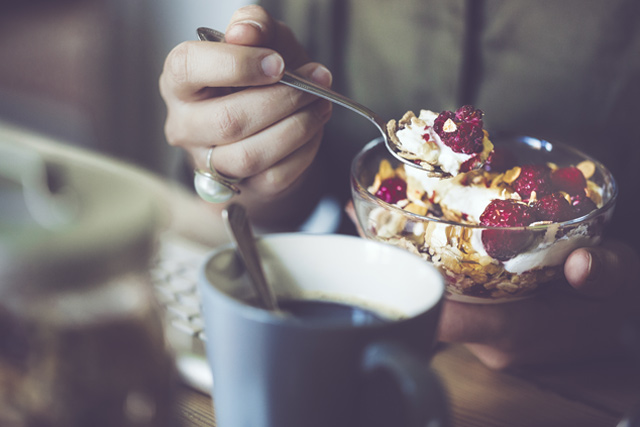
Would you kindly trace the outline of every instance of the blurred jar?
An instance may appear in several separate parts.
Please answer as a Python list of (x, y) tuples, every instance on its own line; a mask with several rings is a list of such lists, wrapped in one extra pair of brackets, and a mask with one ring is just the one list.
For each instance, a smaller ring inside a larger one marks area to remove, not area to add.
[(160, 314), (147, 273), (153, 246), (157, 218), (152, 197), (128, 177), (65, 158), (47, 155), (0, 143), (0, 331), (0, 425), (7, 427), (29, 426), (64, 427), (110, 427), (175, 426), (174, 407), (174, 365), (166, 346)]

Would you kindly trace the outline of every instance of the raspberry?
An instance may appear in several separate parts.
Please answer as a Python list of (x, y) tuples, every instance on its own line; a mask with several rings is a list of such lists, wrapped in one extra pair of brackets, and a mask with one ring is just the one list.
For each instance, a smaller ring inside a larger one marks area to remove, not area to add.
[(462, 172), (468, 172), (477, 168), (480, 167), (481, 160), (479, 155), (475, 155), (470, 158), (461, 164), (460, 167), (459, 171)]
[(480, 217), (480, 224), (485, 226), (494, 227), (513, 227), (526, 226), (537, 220), (535, 214), (527, 204), (511, 199), (504, 200), (500, 199), (493, 199), (487, 206)]
[(402, 179), (397, 177), (388, 178), (383, 180), (378, 190), (375, 195), (382, 200), (390, 204), (394, 204), (401, 200), (406, 199), (406, 192), (407, 186), (406, 182)]
[(531, 205), (535, 212), (538, 220), (541, 220), (557, 222), (561, 222), (569, 220), (575, 217), (575, 210), (567, 200), (566, 198), (559, 193), (552, 193), (536, 201)]
[(550, 169), (545, 165), (522, 165), (520, 174), (512, 184), (513, 189), (518, 193), (523, 200), (528, 200), (533, 190), (535, 191), (538, 198), (550, 193), (551, 189)]
[[(482, 151), (484, 134), (483, 130), (482, 111), (471, 106), (467, 105), (459, 108), (456, 112), (446, 111), (441, 112), (435, 120), (433, 126), (434, 130), (440, 137), (444, 144), (448, 146), (455, 152), (469, 154), (478, 153)], [(450, 119), (451, 123), (447, 124)]]
[[(480, 217), (480, 224), (485, 226), (496, 227), (519, 227), (528, 225), (536, 220), (535, 213), (528, 205), (514, 200), (505, 200), (497, 199), (490, 202), (485, 209)], [(525, 230), (483, 230), (481, 238), (485, 249), (490, 256), (499, 260), (504, 261), (509, 259), (516, 255), (529, 245), (532, 235), (529, 231)]]
[(551, 181), (555, 189), (566, 192), (572, 195), (583, 193), (587, 185), (587, 181), (581, 171), (575, 167), (565, 167), (554, 170), (551, 174)]
[(571, 203), (573, 207), (575, 214), (575, 218), (583, 216), (596, 209), (597, 209), (597, 205), (587, 196), (583, 192), (582, 194), (571, 195)]
[(493, 151), (485, 163), (484, 169), (490, 172), (504, 172), (509, 169), (510, 169), (517, 165), (517, 161), (514, 155), (510, 150), (503, 147), (494, 147)]
[(483, 114), (482, 110), (476, 109), (470, 105), (466, 105), (461, 107), (456, 111), (455, 115), (458, 120), (463, 121), (482, 128), (483, 124), (482, 118)]

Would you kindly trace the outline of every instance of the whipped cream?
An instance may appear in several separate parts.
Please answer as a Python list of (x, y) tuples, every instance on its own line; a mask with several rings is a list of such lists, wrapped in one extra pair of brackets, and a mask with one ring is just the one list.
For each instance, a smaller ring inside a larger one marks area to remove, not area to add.
[[(588, 226), (583, 224), (559, 238), (555, 237), (557, 228), (553, 227), (549, 227), (543, 238), (533, 247), (529, 250), (521, 253), (510, 259), (502, 262), (505, 270), (511, 273), (520, 274), (533, 270), (549, 267), (558, 266), (564, 263), (569, 254), (580, 247), (596, 246), (600, 241), (600, 235), (590, 236), (588, 232)], [(482, 229), (474, 230), (470, 240), (473, 248), (481, 255), (487, 255), (482, 242)]]
[(425, 191), (435, 202), (445, 206), (449, 209), (459, 212), (467, 216), (467, 219), (472, 222), (479, 223), (479, 219), (488, 204), (495, 199), (504, 199), (505, 195), (502, 191), (496, 188), (487, 188), (484, 186), (464, 186), (455, 180), (448, 179), (444, 180), (435, 177), (431, 177), (423, 171), (413, 168), (405, 168), (407, 177), (416, 180)]
[[(396, 136), (400, 142), (402, 149), (412, 153), (432, 164), (438, 164), (442, 170), (454, 176), (458, 174), (463, 163), (473, 157), (471, 154), (459, 153), (454, 152), (451, 148), (444, 144), (438, 134), (434, 131), (433, 126), (435, 120), (439, 114), (429, 110), (421, 110), (417, 121), (413, 120), (404, 127), (396, 132)], [(425, 133), (429, 135), (428, 140), (424, 137)]]
[(572, 251), (581, 247), (594, 246), (600, 242), (600, 236), (589, 236), (586, 224), (578, 227), (572, 230), (567, 234), (558, 239), (555, 237), (555, 233), (547, 233), (542, 241), (534, 248), (526, 252), (521, 253), (503, 263), (505, 270), (512, 273), (521, 274), (528, 271), (541, 268), (561, 265)]

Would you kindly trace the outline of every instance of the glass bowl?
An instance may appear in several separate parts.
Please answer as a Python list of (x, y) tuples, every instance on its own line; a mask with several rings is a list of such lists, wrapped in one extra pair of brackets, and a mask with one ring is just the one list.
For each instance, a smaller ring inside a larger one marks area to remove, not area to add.
[[(597, 203), (597, 208), (579, 217), (563, 222), (540, 221), (525, 227), (488, 227), (478, 225), (469, 219), (465, 213), (434, 205), (423, 195), (425, 203), (404, 201), (389, 204), (374, 194), (382, 173), (406, 175), (405, 167), (390, 156), (380, 138), (373, 140), (354, 158), (351, 168), (351, 185), (353, 201), (359, 224), (365, 237), (405, 248), (435, 265), (445, 277), (447, 284), (447, 298), (463, 302), (490, 303), (513, 301), (531, 296), (543, 286), (563, 277), (563, 262), (574, 249), (599, 244), (606, 225), (611, 219), (617, 194), (617, 185), (611, 173), (599, 162), (571, 147), (530, 137), (492, 137), (496, 150), (509, 151), (515, 164), (546, 164), (556, 167), (575, 166), (582, 163), (589, 165), (593, 173), (589, 179), (590, 193)], [(491, 249), (488, 254), (484, 244), (487, 239), (496, 244), (512, 247), (512, 253), (497, 255)], [(461, 193), (452, 202), (465, 209), (473, 205), (473, 198), (470, 193)], [(490, 175), (485, 171), (478, 171), (479, 175), (494, 176), (499, 172)], [(407, 181), (409, 193), (416, 185)], [(417, 170), (408, 172), (412, 176), (419, 174)]]

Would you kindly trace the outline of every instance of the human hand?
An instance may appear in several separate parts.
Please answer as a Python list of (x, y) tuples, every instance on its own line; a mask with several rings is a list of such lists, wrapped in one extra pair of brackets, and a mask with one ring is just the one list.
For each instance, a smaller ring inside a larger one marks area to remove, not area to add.
[[(616, 241), (606, 241), (600, 246), (574, 250), (564, 264), (565, 280), (550, 284), (534, 296), (520, 301), (498, 304), (474, 304), (445, 300), (439, 327), (439, 341), (464, 343), (468, 349), (486, 365), (497, 370), (522, 365), (589, 359), (608, 356), (621, 352), (624, 346), (622, 334), (637, 313), (640, 296), (640, 257), (636, 251), (624, 243)], [(353, 205), (349, 203), (346, 208), (347, 215), (358, 225)]]
[(597, 247), (578, 249), (571, 253), (564, 265), (566, 282), (553, 283), (532, 298), (511, 303), (492, 305), (464, 304), (448, 300), (443, 308), (440, 332), (440, 340), (448, 342), (463, 342), (487, 366), (498, 369), (519, 365), (587, 359), (608, 356), (621, 352), (623, 348), (622, 332), (636, 312), (639, 299), (639, 255), (630, 247), (618, 241), (608, 241)]
[(195, 167), (207, 170), (207, 151), (213, 146), (212, 164), (217, 171), (226, 176), (243, 179), (240, 185), (242, 201), (249, 208), (283, 197), (290, 190), (312, 163), (319, 147), (324, 125), (331, 115), (331, 103), (295, 89), (276, 83), (282, 77), (285, 65), (300, 74), (324, 86), (331, 86), (331, 73), (319, 64), (309, 62), (304, 51), (287, 27), (271, 18), (263, 8), (249, 5), (235, 12), (226, 31), (226, 43), (190, 41), (178, 45), (167, 56), (159, 84), (167, 109), (165, 132), (169, 144), (185, 149), (191, 155)]
[(533, 297), (520, 301), (502, 304), (482, 305), (447, 301), (443, 307), (439, 338), (446, 342), (463, 342), (487, 366), (498, 369), (521, 365), (598, 358), (620, 353), (623, 349), (622, 332), (636, 311), (639, 298), (638, 279), (640, 258), (634, 250), (621, 242), (609, 241), (598, 247), (579, 249), (571, 253), (564, 265), (566, 281), (551, 284)]

